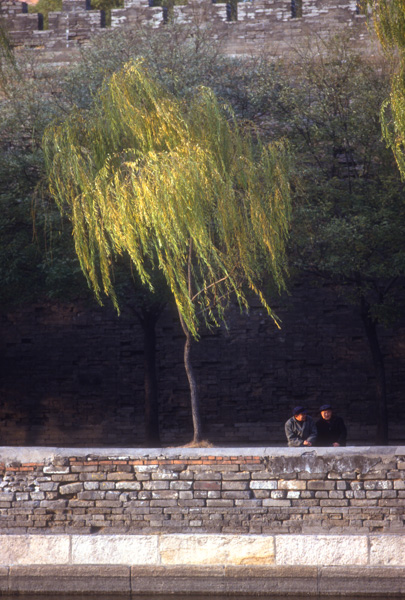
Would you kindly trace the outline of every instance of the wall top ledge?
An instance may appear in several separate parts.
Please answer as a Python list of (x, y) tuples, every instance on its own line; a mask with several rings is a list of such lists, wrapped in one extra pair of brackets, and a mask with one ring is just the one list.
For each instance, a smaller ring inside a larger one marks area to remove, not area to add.
[(231, 457), (288, 458), (324, 458), (356, 456), (371, 458), (388, 458), (392, 456), (405, 456), (405, 446), (353, 446), (337, 448), (316, 448), (262, 447), (222, 447), (200, 448), (177, 447), (163, 448), (114, 448), (42, 447), (10, 447), (0, 447), (0, 462), (7, 465), (14, 462), (27, 463), (47, 463), (59, 458), (67, 458), (72, 457), (86, 459), (99, 458), (117, 460), (140, 459), (144, 460), (163, 459), (193, 459), (221, 457), (227, 458)]

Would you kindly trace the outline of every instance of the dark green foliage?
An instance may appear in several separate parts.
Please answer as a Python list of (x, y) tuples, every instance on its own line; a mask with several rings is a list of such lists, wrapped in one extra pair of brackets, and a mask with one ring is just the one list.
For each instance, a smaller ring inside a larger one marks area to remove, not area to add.
[(296, 183), (294, 213), (291, 240), (291, 259), (298, 271), (311, 273), (327, 281), (357, 307), (365, 328), (377, 376), (376, 395), (379, 427), (378, 440), (385, 443), (387, 439), (387, 415), (383, 358), (379, 345), (378, 324), (392, 324), (403, 311), (403, 299), (397, 287), (403, 287), (405, 271), (405, 219), (404, 186), (396, 170), (392, 155), (382, 140), (379, 119), (380, 107), (389, 90), (389, 72), (385, 61), (370, 63), (352, 53), (344, 40), (332, 40), (310, 51), (300, 52), (294, 65), (273, 71), (273, 77), (262, 76), (252, 103), (257, 109), (263, 131), (275, 129), (287, 135), (296, 151)]

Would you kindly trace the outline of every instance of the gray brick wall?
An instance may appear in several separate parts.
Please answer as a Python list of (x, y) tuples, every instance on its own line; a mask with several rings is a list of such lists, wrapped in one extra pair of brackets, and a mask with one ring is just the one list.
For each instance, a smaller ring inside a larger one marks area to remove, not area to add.
[(386, 450), (379, 459), (376, 452), (369, 454), (347, 449), (342, 453), (287, 452), (285, 457), (280, 450), (275, 456), (253, 455), (220, 455), (213, 454), (199, 458), (171, 457), (109, 459), (104, 456), (57, 458), (51, 463), (22, 463), (15, 461), (2, 465), (0, 488), (0, 533), (143, 533), (178, 532), (268, 534), (345, 532), (350, 533), (404, 533), (405, 463), (403, 453)]

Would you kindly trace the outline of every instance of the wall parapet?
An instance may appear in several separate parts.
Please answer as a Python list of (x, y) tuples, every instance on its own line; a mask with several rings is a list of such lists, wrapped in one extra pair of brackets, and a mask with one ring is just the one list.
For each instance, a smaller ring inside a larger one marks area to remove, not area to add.
[[(191, 23), (203, 23), (214, 39), (221, 39), (224, 52), (230, 54), (249, 54), (265, 50), (278, 57), (291, 51), (291, 46), (298, 46), (309, 33), (318, 37), (329, 37), (344, 29), (352, 32), (352, 44), (362, 49), (369, 40), (365, 16), (359, 14), (357, 0), (323, 1), (321, 5), (317, 0), (303, 0), (301, 17), (294, 17), (294, 3), (290, 0), (256, 0), (238, 3), (235, 20), (229, 18), (229, 3), (209, 0), (185, 0), (184, 4), (174, 7), (172, 19), (187, 26)], [(23, 13), (22, 3), (17, 0), (6, 0), (0, 4), (0, 15), (6, 24), (10, 40), (15, 47), (28, 47), (40, 49), (43, 57), (53, 54), (55, 59), (65, 63), (78, 58), (74, 50), (87, 44), (92, 37), (102, 32), (105, 25), (100, 10), (89, 10), (90, 4), (84, 0), (64, 0), (61, 12), (49, 13), (49, 29), (42, 33), (42, 20), (36, 15)], [(111, 10), (111, 27), (115, 29), (125, 26), (133, 28), (148, 25), (154, 28), (165, 26), (167, 22), (166, 14), (162, 6), (153, 6), (153, 1), (143, 0), (125, 0), (124, 7)]]
[(175, 533), (254, 534), (391, 533), (404, 533), (405, 506), (405, 447), (350, 447), (337, 449), (269, 448), (147, 449), (0, 448), (1, 477), (0, 490), (0, 534), (24, 533), (132, 534)]

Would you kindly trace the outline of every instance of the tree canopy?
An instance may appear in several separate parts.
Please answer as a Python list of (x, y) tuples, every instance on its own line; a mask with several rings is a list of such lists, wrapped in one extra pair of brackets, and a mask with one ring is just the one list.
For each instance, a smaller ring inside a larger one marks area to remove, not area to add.
[(106, 83), (96, 102), (88, 111), (76, 111), (63, 123), (49, 128), (43, 138), (51, 192), (62, 210), (67, 210), (72, 221), (76, 250), (83, 270), (99, 301), (103, 291), (118, 305), (114, 288), (113, 265), (117, 256), (128, 255), (143, 284), (153, 290), (152, 272), (157, 269), (162, 272), (174, 298), (188, 343), (190, 334), (197, 338), (199, 325), (203, 320), (210, 326), (223, 317), (231, 295), (235, 296), (241, 306), (248, 306), (248, 289), (257, 294), (270, 315), (276, 320), (264, 295), (264, 276), (271, 277), (279, 288), (284, 287), (286, 243), (290, 210), (289, 167), (288, 151), (282, 142), (264, 147), (248, 132), (238, 126), (230, 113), (226, 113), (209, 89), (203, 88), (187, 103), (174, 97), (150, 76), (139, 61), (127, 65)]
[[(49, 128), (44, 137), (51, 191), (62, 209), (68, 207), (73, 223), (76, 248), (83, 270), (100, 300), (101, 289), (116, 302), (112, 276), (113, 257), (127, 252), (143, 283), (152, 287), (149, 265), (152, 263), (162, 270), (188, 328), (196, 335), (199, 320), (196, 305), (212, 318), (212, 299), (221, 312), (224, 303), (216, 301), (234, 292), (241, 303), (247, 304), (246, 296), (240, 285), (242, 279), (259, 295), (271, 315), (271, 311), (258, 285), (259, 273), (270, 272), (279, 286), (283, 286), (284, 262), (284, 245), (288, 231), (289, 189), (287, 177), (287, 153), (283, 144), (255, 148), (250, 135), (242, 132), (232, 120), (227, 120), (213, 94), (207, 89), (202, 89), (188, 107), (173, 97), (148, 76), (140, 63), (130, 64), (113, 76), (99, 97), (99, 101), (87, 112), (76, 111), (63, 124)], [(195, 260), (192, 265), (194, 290), (189, 290), (188, 274), (190, 242)]]
[(396, 59), (396, 71), (392, 77), (390, 94), (382, 104), (381, 117), (383, 136), (387, 144), (393, 152), (402, 178), (405, 178), (405, 5), (399, 0), (369, 0), (368, 3), (372, 10), (373, 21), (377, 35), (385, 52), (392, 58)]
[(393, 323), (403, 312), (403, 301), (397, 288), (402, 287), (405, 271), (405, 205), (403, 201), (403, 187), (391, 153), (381, 139), (380, 108), (389, 88), (389, 68), (382, 59), (377, 72), (375, 60), (369, 63), (351, 51), (345, 41), (335, 39), (304, 52), (303, 47), (291, 68), (275, 72), (273, 78), (263, 78), (262, 85), (257, 87), (257, 101), (282, 131), (289, 136), (297, 155), (299, 183), (295, 189), (294, 205), (290, 243), (292, 262), (299, 272), (313, 275), (332, 286), (353, 304), (362, 320), (372, 356), (376, 378), (376, 419), (379, 443), (387, 443), (388, 424), (383, 351), (380, 347), (379, 326)]

